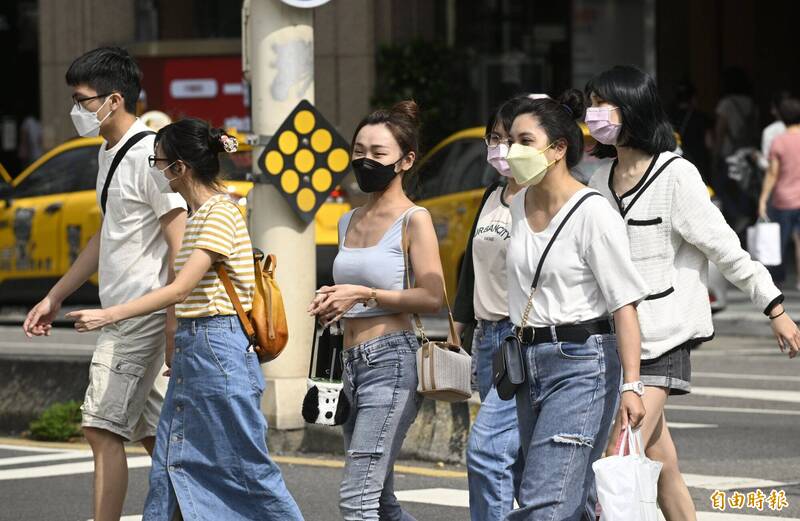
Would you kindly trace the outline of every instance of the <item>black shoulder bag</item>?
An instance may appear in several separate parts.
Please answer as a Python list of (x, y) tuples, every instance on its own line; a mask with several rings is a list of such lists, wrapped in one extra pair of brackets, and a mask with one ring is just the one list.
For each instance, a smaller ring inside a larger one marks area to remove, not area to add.
[(522, 327), (517, 328), (517, 335), (510, 335), (503, 340), (493, 357), (493, 371), (494, 383), (499, 397), (504, 400), (509, 400), (515, 397), (518, 387), (525, 382), (526, 372), (521, 339), (522, 328), (527, 324), (544, 261), (559, 234), (569, 219), (585, 200), (593, 196), (602, 196), (597, 192), (590, 192), (582, 197), (571, 209), (559, 225), (542, 253), (533, 278), (530, 295), (522, 319)]
[(148, 135), (155, 135), (155, 132), (151, 131), (142, 131), (132, 136), (127, 140), (119, 151), (115, 155), (109, 168), (101, 194), (101, 207), (103, 215), (105, 215), (109, 187), (115, 171), (128, 151), (136, 144)]

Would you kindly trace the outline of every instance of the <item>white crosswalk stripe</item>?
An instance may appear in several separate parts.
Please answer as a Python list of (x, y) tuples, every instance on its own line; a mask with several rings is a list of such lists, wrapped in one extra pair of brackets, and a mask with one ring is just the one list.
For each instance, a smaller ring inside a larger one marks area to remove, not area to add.
[[(37, 466), (13, 469), (0, 470), (0, 481), (63, 476), (88, 473), (94, 472), (94, 464), (92, 460), (82, 462)], [(135, 456), (133, 457), (128, 457), (128, 468), (141, 468), (150, 466), (151, 460), (149, 456)]]
[(0, 458), (0, 466), (8, 466), (32, 463), (56, 461), (74, 459), (91, 458), (92, 454), (91, 451), (75, 451), (73, 452), (68, 452), (41, 454), (30, 456), (20, 456), (16, 457)]

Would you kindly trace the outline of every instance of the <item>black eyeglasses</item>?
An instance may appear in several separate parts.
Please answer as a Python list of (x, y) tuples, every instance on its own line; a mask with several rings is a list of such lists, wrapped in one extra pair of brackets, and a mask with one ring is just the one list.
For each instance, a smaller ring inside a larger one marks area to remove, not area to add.
[(163, 161), (170, 161), (169, 158), (163, 158), (157, 157), (154, 155), (150, 155), (148, 158), (149, 167), (154, 168), (158, 162)]
[(112, 92), (89, 97), (80, 97), (76, 94), (73, 94), (72, 98), (74, 105), (80, 107), (85, 108), (84, 103), (92, 100), (97, 99), (104, 98), (114, 93)]

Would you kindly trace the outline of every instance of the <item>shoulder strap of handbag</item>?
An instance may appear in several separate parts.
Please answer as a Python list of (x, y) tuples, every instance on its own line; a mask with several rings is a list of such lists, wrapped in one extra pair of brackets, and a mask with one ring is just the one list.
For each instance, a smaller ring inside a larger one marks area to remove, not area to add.
[[(401, 246), (403, 251), (405, 276), (406, 280), (406, 284), (408, 288), (412, 287), (411, 283), (409, 265), (409, 242), (407, 230), (408, 222), (413, 211), (410, 208), (403, 217), (401, 232)], [(448, 318), (451, 337), (456, 344), (460, 346), (460, 340), (457, 334), (452, 312), (447, 294), (445, 280), (442, 278), (441, 282), (448, 311)], [(420, 318), (417, 313), (412, 313), (415, 324), (421, 335), (424, 343), (428, 341)]]
[(312, 337), (312, 345), (311, 354), (308, 373), (308, 378), (311, 379), (312, 377), (312, 371), (314, 363), (314, 359), (317, 342), (317, 338), (318, 334), (317, 329), (317, 325), (318, 323), (316, 315), (313, 321), (313, 328), (314, 326)]
[(101, 194), (101, 207), (103, 215), (105, 215), (109, 187), (114, 174), (117, 168), (128, 151), (137, 143), (147, 136), (155, 134), (155, 132), (149, 131), (143, 131), (134, 135), (127, 140), (119, 151), (115, 155), (109, 168)]
[[(242, 305), (235, 288), (224, 266), (222, 261), (216, 263), (215, 268), (216, 272), (220, 279), (233, 306), (252, 345), (255, 345), (255, 339), (256, 337), (254, 328)], [(241, 208), (233, 202), (229, 202), (233, 205), (241, 212)], [(219, 202), (227, 202), (226, 198)], [(243, 218), (244, 213), (242, 212)]]

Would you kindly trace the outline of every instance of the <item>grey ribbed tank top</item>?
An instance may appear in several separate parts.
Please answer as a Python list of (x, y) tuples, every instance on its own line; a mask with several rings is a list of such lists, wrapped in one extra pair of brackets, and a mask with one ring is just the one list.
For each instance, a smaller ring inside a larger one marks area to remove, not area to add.
[[(405, 278), (405, 268), (402, 247), (402, 227), (405, 217), (425, 208), (414, 206), (405, 211), (388, 229), (378, 243), (373, 246), (362, 248), (353, 248), (345, 246), (347, 230), (356, 208), (342, 216), (338, 223), (339, 249), (333, 264), (333, 277), (336, 284), (351, 284), (388, 290), (399, 290), (406, 289)], [(380, 307), (368, 308), (359, 302), (342, 317), (347, 318), (363, 318), (396, 314), (397, 311), (387, 310)], [(409, 271), (413, 282), (413, 271), (409, 265)]]

